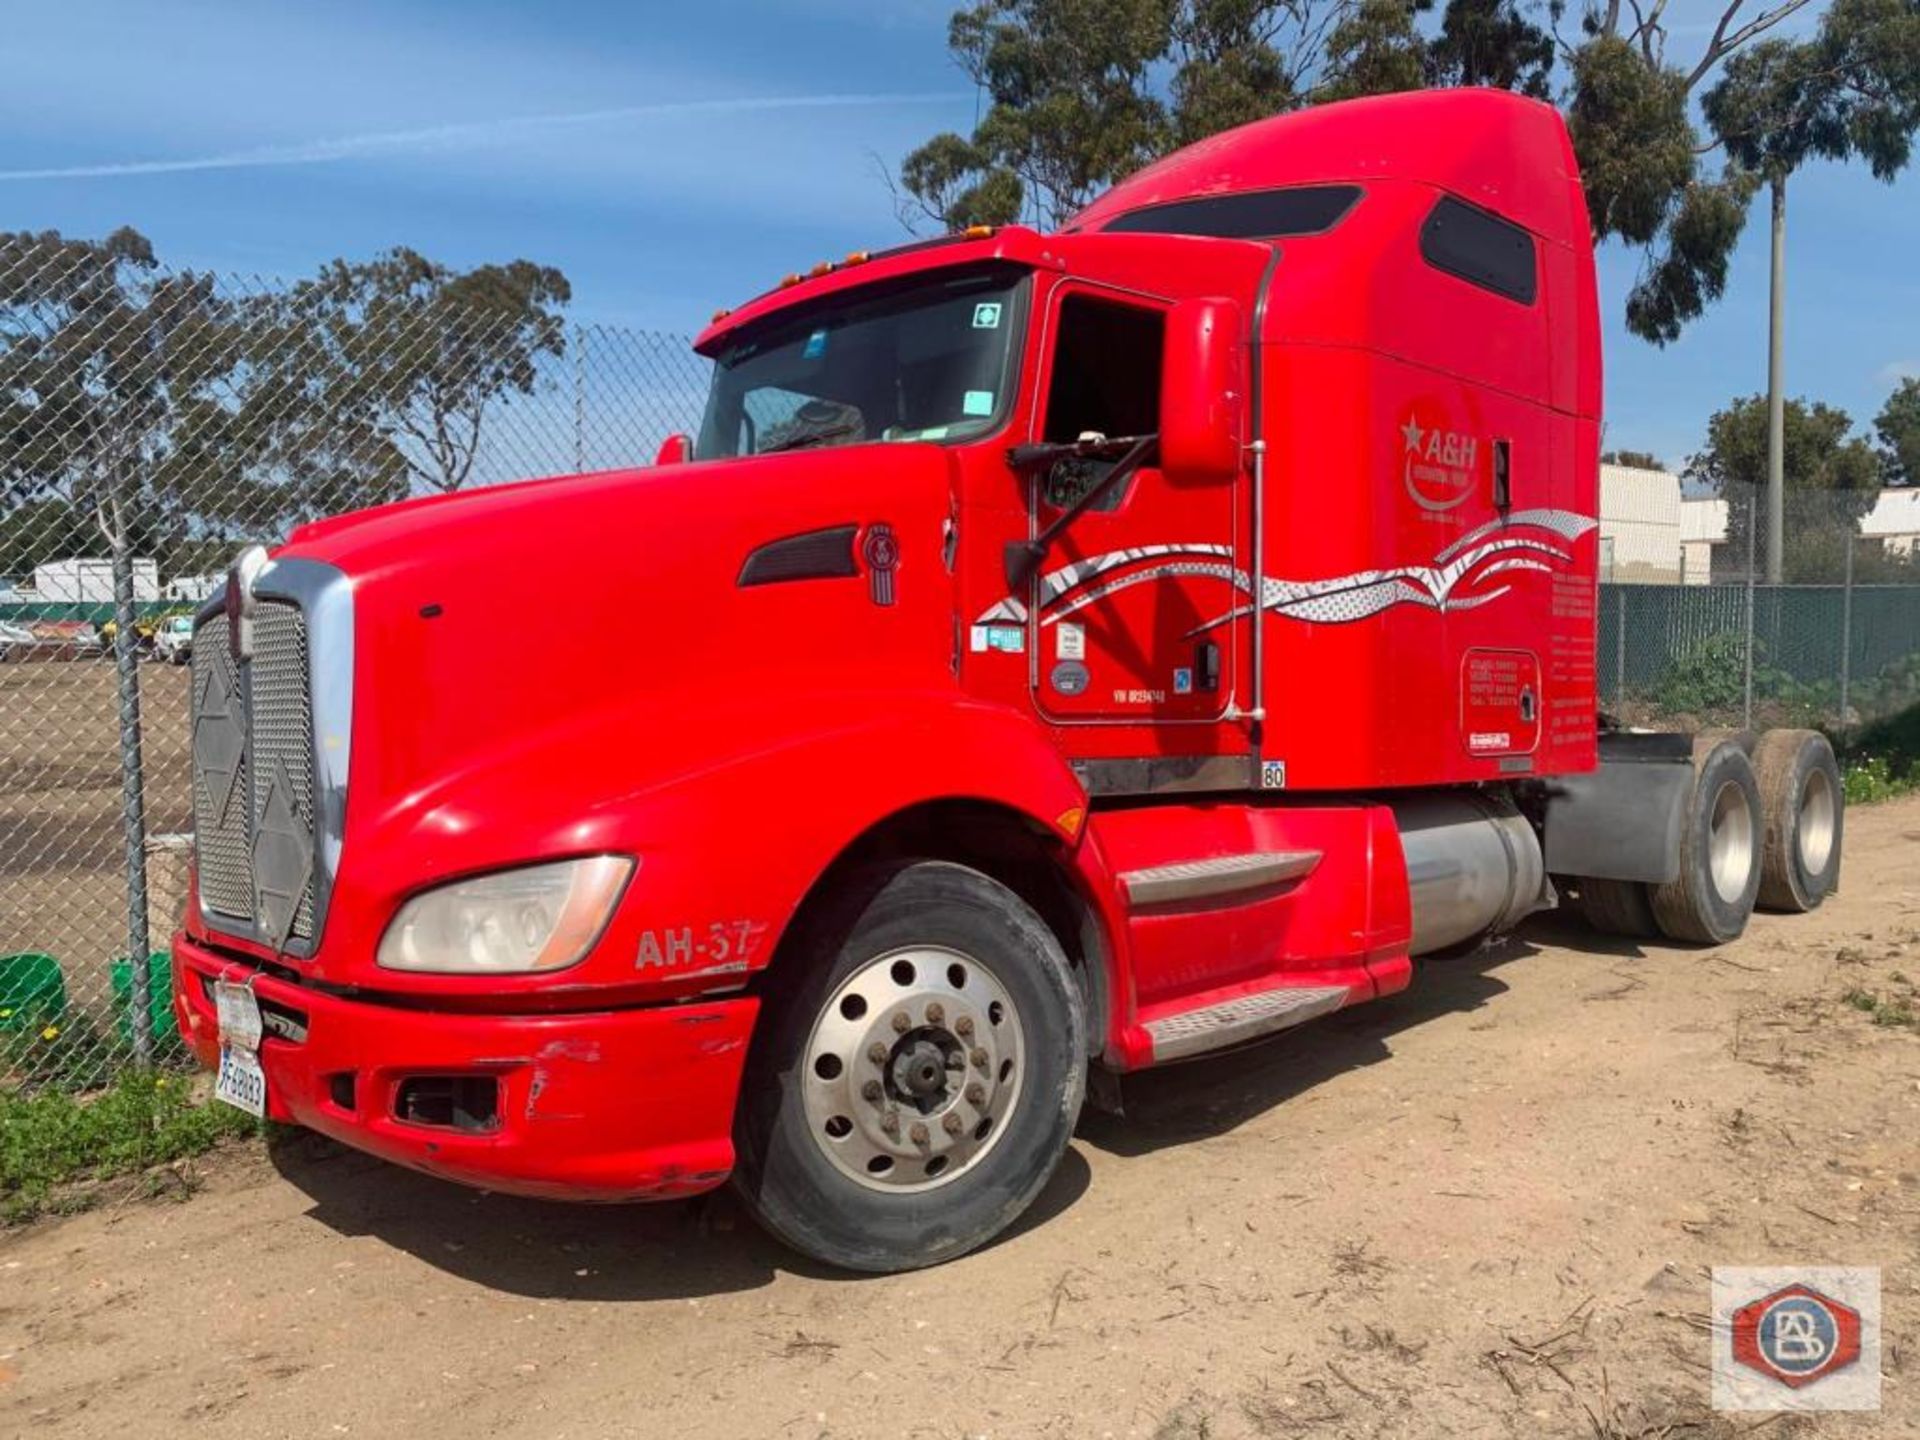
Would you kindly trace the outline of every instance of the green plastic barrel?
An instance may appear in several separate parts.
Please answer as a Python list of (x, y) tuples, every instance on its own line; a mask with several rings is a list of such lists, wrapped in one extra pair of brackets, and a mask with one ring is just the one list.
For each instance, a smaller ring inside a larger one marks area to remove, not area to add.
[[(156, 1050), (161, 1051), (180, 1043), (172, 1005), (172, 970), (169, 953), (153, 952), (148, 958), (149, 1006), (152, 1039)], [(118, 1029), (122, 1038), (131, 1045), (133, 1038), (133, 1018), (132, 995), (134, 972), (128, 958), (122, 957), (113, 961), (111, 967), (111, 988)]]
[(44, 953), (26, 952), (0, 956), (0, 1031), (19, 1032), (58, 1022), (65, 1017), (67, 1002), (64, 978), (57, 961)]

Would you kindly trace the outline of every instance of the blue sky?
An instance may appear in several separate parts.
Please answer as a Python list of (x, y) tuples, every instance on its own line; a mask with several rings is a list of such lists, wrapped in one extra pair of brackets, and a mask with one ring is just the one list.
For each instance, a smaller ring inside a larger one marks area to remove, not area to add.
[[(581, 0), (283, 4), (268, 0), (71, 0), (10, 6), (0, 50), (0, 226), (93, 235), (131, 222), (172, 262), (259, 275), (297, 275), (336, 255), (363, 256), (402, 242), (455, 265), (524, 256), (559, 265), (573, 279), (578, 319), (682, 331), (816, 259), (905, 238), (877, 172), (936, 129), (970, 127), (976, 102), (943, 47), (950, 0), (731, 0), (630, 6)], [(1843, 405), (1865, 426), (1899, 374), (1920, 372), (1920, 175), (1885, 188), (1862, 170), (1823, 166), (1802, 173), (1789, 193), (1789, 389)], [(1600, 272), (1607, 327), (1609, 445), (1680, 459), (1697, 445), (1707, 414), (1731, 396), (1764, 388), (1767, 266), (1764, 214), (1756, 212), (1735, 262), (1725, 300), (1664, 351), (1626, 336), (1618, 318), (1638, 257), (1603, 251)], [(1705, 0), (1672, 0), (1673, 56), (1691, 55), (1717, 8)]]

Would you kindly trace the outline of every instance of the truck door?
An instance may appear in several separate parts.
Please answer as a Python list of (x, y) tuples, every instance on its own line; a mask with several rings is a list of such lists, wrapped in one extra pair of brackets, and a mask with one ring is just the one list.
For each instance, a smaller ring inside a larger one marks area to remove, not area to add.
[[(1029, 614), (1030, 677), (1039, 711), (1055, 722), (1201, 724), (1220, 720), (1232, 702), (1243, 625), (1233, 615), (1246, 598), (1245, 564), (1236, 525), (1244, 492), (1240, 483), (1173, 488), (1150, 463), (1100, 499), (1056, 540), (1036, 581)], [(1148, 434), (1158, 428), (1165, 308), (1143, 298), (1069, 285), (1056, 291), (1046, 317), (1045, 366), (1035, 439), (1070, 442), (1090, 430), (1112, 438)], [(1110, 465), (1103, 461), (1066, 461), (1035, 477), (1030, 512), (1035, 532), (1098, 483)]]

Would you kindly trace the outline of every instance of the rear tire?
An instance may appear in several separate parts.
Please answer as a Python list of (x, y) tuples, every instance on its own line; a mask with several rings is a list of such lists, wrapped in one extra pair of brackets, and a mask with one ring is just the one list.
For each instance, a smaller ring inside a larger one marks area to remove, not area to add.
[(1079, 987), (1057, 939), (1019, 896), (984, 874), (946, 862), (916, 862), (861, 871), (806, 926), (770, 996), (739, 1104), (735, 1184), (764, 1227), (804, 1254), (845, 1269), (881, 1273), (925, 1267), (958, 1257), (990, 1240), (1020, 1215), (1049, 1181), (1067, 1146), (1084, 1097), (1086, 1019)]
[(1810, 730), (1774, 730), (1762, 736), (1755, 747), (1754, 760), (1765, 823), (1758, 904), (1764, 909), (1794, 913), (1811, 911), (1838, 888), (1844, 825), (1844, 788), (1839, 768), (1827, 737)]
[(1661, 931), (1673, 940), (1717, 945), (1737, 938), (1743, 931), (1756, 901), (1760, 882), (1761, 802), (1753, 765), (1737, 741), (1702, 737), (1694, 745), (1695, 786), (1681, 834), (1679, 875), (1673, 882), (1649, 887), (1652, 910)]
[(1653, 938), (1662, 934), (1654, 915), (1646, 885), (1640, 882), (1584, 877), (1578, 881), (1581, 911), (1592, 928), (1601, 933), (1638, 938)]

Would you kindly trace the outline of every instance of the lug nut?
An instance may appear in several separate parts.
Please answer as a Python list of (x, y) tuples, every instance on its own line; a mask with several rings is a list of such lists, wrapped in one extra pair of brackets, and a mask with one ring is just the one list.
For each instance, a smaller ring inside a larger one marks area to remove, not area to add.
[(897, 1135), (900, 1128), (900, 1118), (897, 1111), (889, 1111), (882, 1115), (880, 1123), (882, 1130), (889, 1135)]
[(940, 1025), (944, 1020), (944, 1007), (938, 1002), (933, 1002), (926, 1007), (926, 1020), (929, 1025)]
[(883, 1065), (888, 1057), (889, 1051), (885, 1045), (877, 1041), (870, 1045), (867, 1051), (867, 1057), (874, 1065)]
[(964, 1038), (971, 1037), (974, 1030), (974, 1023), (970, 1016), (963, 1015), (957, 1019), (954, 1028), (957, 1034)]
[(910, 1127), (909, 1137), (914, 1144), (923, 1145), (927, 1143), (929, 1136), (928, 1127), (923, 1123), (916, 1122)]
[(882, 1098), (883, 1088), (880, 1082), (875, 1080), (869, 1080), (862, 1086), (862, 1097), (871, 1102), (877, 1102)]
[(971, 1052), (970, 1058), (973, 1065), (983, 1070), (987, 1068), (989, 1058), (986, 1049), (982, 1047), (975, 1047)]
[(898, 1033), (904, 1034), (911, 1026), (911, 1019), (905, 1012), (894, 1014), (892, 1021), (892, 1028)]
[(962, 1119), (955, 1113), (949, 1112), (943, 1119), (942, 1123), (943, 1127), (949, 1135), (958, 1135), (962, 1128)]
[(969, 1085), (965, 1092), (965, 1097), (969, 1103), (977, 1107), (982, 1105), (985, 1100), (985, 1091), (982, 1085), (975, 1083)]

